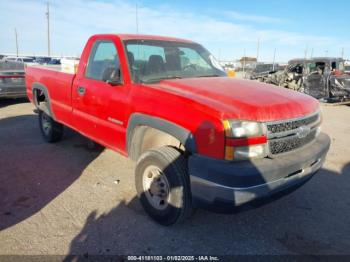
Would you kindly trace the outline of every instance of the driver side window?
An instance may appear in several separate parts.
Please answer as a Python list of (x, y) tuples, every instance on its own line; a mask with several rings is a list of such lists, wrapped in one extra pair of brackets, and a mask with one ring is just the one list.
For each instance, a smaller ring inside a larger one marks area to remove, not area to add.
[(114, 43), (110, 41), (106, 41), (102, 40), (103, 41), (96, 41), (94, 44), (89, 57), (88, 64), (85, 75), (86, 78), (103, 81), (120, 81), (121, 77), (120, 68), (120, 63), (117, 51)]

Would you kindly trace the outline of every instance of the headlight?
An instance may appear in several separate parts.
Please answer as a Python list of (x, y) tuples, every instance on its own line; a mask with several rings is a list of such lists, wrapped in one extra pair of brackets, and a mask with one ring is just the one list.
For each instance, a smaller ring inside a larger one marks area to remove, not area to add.
[(225, 133), (225, 160), (239, 160), (257, 158), (262, 158), (267, 156), (267, 143), (266, 128), (265, 124), (257, 122), (247, 121), (236, 121), (225, 120), (223, 122)]
[(230, 126), (229, 131), (232, 133), (228, 136), (234, 138), (251, 137), (264, 135), (265, 133), (263, 124), (257, 122), (243, 121), (229, 121)]

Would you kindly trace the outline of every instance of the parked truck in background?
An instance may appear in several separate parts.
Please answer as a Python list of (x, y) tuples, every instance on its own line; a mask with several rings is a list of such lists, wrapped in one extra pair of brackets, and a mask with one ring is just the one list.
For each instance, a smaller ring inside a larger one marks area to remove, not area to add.
[(321, 115), (318, 101), (307, 95), (285, 89), (279, 89), (263, 83), (226, 77), (219, 64), (209, 52), (200, 45), (191, 41), (168, 37), (118, 34), (93, 35), (85, 46), (76, 73), (63, 72), (54, 67), (28, 66), (26, 70), (27, 95), (39, 111), (39, 126), (44, 139), (50, 143), (60, 141), (65, 125), (89, 138), (136, 161), (135, 182), (139, 198), (146, 212), (155, 220), (164, 225), (170, 225), (183, 220), (190, 214), (192, 208), (201, 207), (212, 210), (227, 211), (254, 201), (290, 191), (306, 182), (321, 168), (330, 145), (330, 138), (320, 131)]

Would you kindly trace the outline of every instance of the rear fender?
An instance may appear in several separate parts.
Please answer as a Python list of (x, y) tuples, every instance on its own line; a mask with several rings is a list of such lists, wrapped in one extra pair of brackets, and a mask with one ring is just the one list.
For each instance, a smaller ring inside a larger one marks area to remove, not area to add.
[[(52, 110), (51, 101), (47, 87), (40, 83), (35, 82), (32, 86), (33, 98), (33, 102), (36, 108), (44, 112), (55, 120), (56, 120), (55, 116)], [(39, 99), (39, 95), (42, 94), (45, 96), (45, 100), (44, 101), (40, 101)]]

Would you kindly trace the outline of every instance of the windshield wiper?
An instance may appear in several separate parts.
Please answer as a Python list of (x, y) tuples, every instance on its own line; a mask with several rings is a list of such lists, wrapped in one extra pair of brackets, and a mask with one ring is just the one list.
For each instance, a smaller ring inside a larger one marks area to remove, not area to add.
[(142, 81), (145, 83), (147, 83), (158, 82), (162, 80), (171, 79), (182, 79), (182, 77), (177, 75), (168, 75), (170, 76), (165, 76), (158, 78), (153, 78), (145, 80)]
[(217, 77), (221, 76), (217, 74), (212, 74), (210, 75), (201, 75), (196, 77)]

